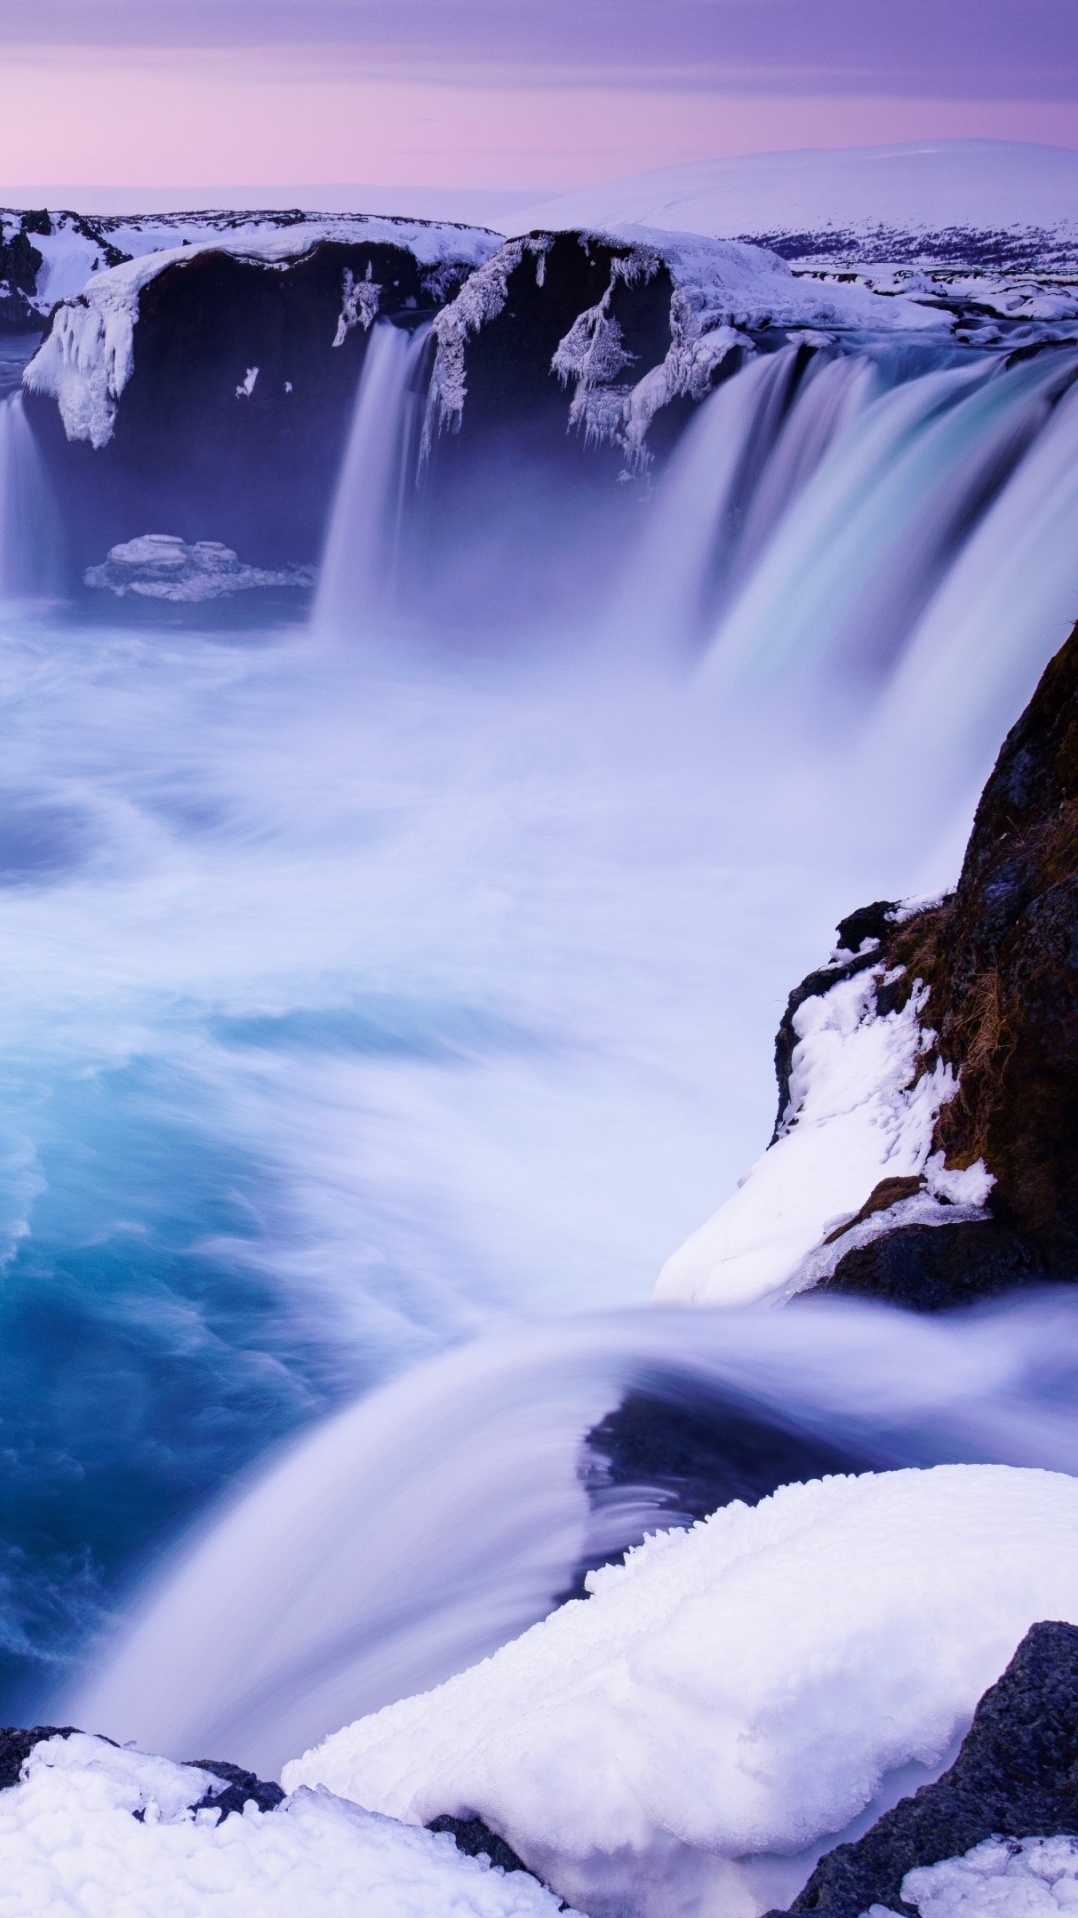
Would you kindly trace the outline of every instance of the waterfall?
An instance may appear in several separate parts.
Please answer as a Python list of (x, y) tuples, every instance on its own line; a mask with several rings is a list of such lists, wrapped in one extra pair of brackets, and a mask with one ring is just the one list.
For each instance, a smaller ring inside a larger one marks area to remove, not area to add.
[[(1067, 1294), (1020, 1299), (946, 1318), (922, 1318), (856, 1301), (817, 1300), (786, 1312), (637, 1310), (578, 1318), (474, 1342), (426, 1364), (332, 1418), (230, 1501), (148, 1591), (87, 1681), (47, 1706), (53, 1723), (80, 1723), (178, 1758), (219, 1750), (266, 1773), (345, 1722), (462, 1670), (545, 1615), (571, 1583), (573, 1569), (639, 1540), (645, 1531), (688, 1521), (660, 1484), (622, 1484), (590, 1504), (581, 1467), (583, 1436), (629, 1391), (739, 1419), (763, 1456), (786, 1433), (788, 1454), (775, 1480), (818, 1476), (821, 1442), (842, 1470), (967, 1459), (1078, 1470), (1073, 1361), (1078, 1302)], [(799, 1442), (807, 1454), (800, 1472), (788, 1453)]]
[(59, 587), (57, 518), (24, 409), (22, 394), (17, 393), (0, 401), (0, 601), (22, 601), (51, 596)]
[(651, 528), (630, 570), (616, 611), (620, 631), (642, 632), (667, 652), (696, 648), (703, 680), (726, 700), (843, 709), (845, 722), (874, 716), (873, 748), (934, 737), (935, 759), (948, 752), (957, 781), (983, 774), (985, 754), (1012, 722), (1078, 610), (1078, 493), (1074, 476), (1078, 433), (1078, 352), (1062, 345), (1022, 359), (945, 348), (931, 360), (874, 349), (843, 357), (793, 347), (751, 362), (716, 390), (687, 431), (659, 485)]
[(1078, 354), (1047, 354), (1009, 368), (990, 362), (925, 374), (878, 399), (837, 443), (763, 549), (760, 559), (714, 636), (707, 661), (708, 677), (729, 686), (818, 687), (826, 696), (837, 682), (846, 694), (872, 693), (900, 657), (915, 624), (985, 512), (1009, 481), (1049, 419), (1062, 386), (1078, 372)]
[(314, 628), (336, 637), (367, 636), (393, 614), (401, 561), (406, 499), (415, 472), (423, 399), (419, 384), (431, 330), (428, 323), (410, 333), (386, 321), (377, 321), (371, 334), (357, 394), (351, 428), (334, 501), (312, 616)]

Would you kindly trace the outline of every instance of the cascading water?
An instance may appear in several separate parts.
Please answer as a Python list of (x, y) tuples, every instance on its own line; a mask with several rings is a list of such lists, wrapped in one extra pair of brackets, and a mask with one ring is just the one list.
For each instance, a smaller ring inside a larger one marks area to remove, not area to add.
[[(885, 703), (872, 737), (874, 753), (889, 728), (908, 745), (930, 710), (962, 694), (966, 771), (974, 778), (1078, 610), (1078, 512), (1072, 475), (1078, 355), (1070, 345), (1016, 360), (943, 348), (903, 359), (890, 348), (838, 357), (795, 347), (753, 360), (718, 388), (687, 432), (660, 484), (651, 529), (618, 604), (617, 623), (673, 650), (703, 646), (702, 677), (724, 699), (747, 709), (841, 703), (848, 720)], [(937, 763), (949, 734), (943, 720), (935, 726)], [(972, 671), (975, 652), (987, 669)]]
[(47, 597), (56, 591), (58, 580), (58, 523), (19, 392), (0, 399), (0, 601), (19, 601)]
[(386, 321), (378, 321), (371, 333), (357, 394), (352, 423), (326, 541), (312, 616), (313, 627), (331, 636), (368, 638), (393, 614), (409, 484), (414, 484), (423, 402), (421, 376), (431, 331), (429, 323), (409, 332)]
[(1021, 1300), (941, 1319), (918, 1318), (866, 1304), (821, 1299), (780, 1312), (639, 1312), (583, 1318), (465, 1346), (352, 1407), (303, 1441), (198, 1537), (145, 1601), (89, 1681), (50, 1704), (57, 1722), (84, 1723), (178, 1757), (218, 1748), (266, 1772), (352, 1718), (430, 1686), (479, 1659), (547, 1613), (579, 1565), (615, 1553), (658, 1527), (687, 1522), (665, 1489), (642, 1480), (588, 1503), (582, 1438), (626, 1392), (643, 1391), (672, 1407), (706, 1405), (806, 1449), (806, 1469), (799, 1473), (788, 1451), (777, 1479), (816, 1475), (821, 1438), (839, 1470), (967, 1460), (1078, 1470), (1078, 1429), (1073, 1402), (1078, 1302), (1067, 1296)]

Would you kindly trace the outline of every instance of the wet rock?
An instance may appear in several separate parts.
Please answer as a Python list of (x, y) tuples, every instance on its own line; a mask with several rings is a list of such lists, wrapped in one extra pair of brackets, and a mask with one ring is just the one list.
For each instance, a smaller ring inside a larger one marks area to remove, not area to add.
[(1078, 1628), (1066, 1623), (1045, 1622), (1032, 1626), (1000, 1680), (983, 1696), (954, 1765), (939, 1779), (884, 1814), (863, 1838), (826, 1854), (789, 1910), (822, 1918), (858, 1918), (876, 1903), (913, 1918), (912, 1910), (901, 1899), (902, 1880), (910, 1869), (961, 1856), (992, 1835), (1016, 1838), (1078, 1834)]
[[(1026, 711), (1008, 735), (980, 801), (957, 889), (949, 898), (891, 922), (878, 904), (842, 923), (843, 945), (867, 928), (873, 962), (884, 961), (893, 976), (876, 997), (881, 1014), (906, 1002), (919, 979), (931, 988), (920, 1021), (937, 1036), (922, 1065), (929, 1070), (940, 1057), (958, 1074), (958, 1092), (940, 1110), (932, 1146), (947, 1169), (961, 1170), (982, 1162), (995, 1180), (987, 1200), (987, 1222), (901, 1227), (847, 1253), (820, 1289), (871, 1296), (918, 1309), (940, 1309), (1024, 1284), (1078, 1279), (1078, 628), (1047, 668)], [(792, 1008), (843, 974), (835, 969), (811, 976), (791, 999)], [(789, 1079), (789, 1013), (778, 1043), (780, 1098)]]
[[(461, 230), (461, 259), (425, 265), (407, 242), (417, 223), (403, 223), (399, 245), (387, 239), (319, 239), (284, 259), (262, 260), (210, 246), (192, 247), (189, 260), (169, 253), (166, 264), (138, 289), (130, 372), (117, 399), (103, 397), (115, 417), (92, 439), (69, 434), (55, 395), (46, 386), (26, 393), (27, 415), (54, 490), (65, 532), (72, 585), (112, 547), (141, 536), (148, 525), (169, 528), (190, 544), (218, 539), (258, 568), (317, 564), (375, 311), (409, 325), (453, 296), (475, 261), (477, 236)], [(90, 290), (57, 310), (50, 325), (76, 327), (90, 291), (104, 299), (106, 274), (98, 273)]]
[(208, 1790), (192, 1808), (195, 1811), (214, 1807), (220, 1811), (222, 1820), (233, 1813), (242, 1814), (247, 1803), (253, 1801), (261, 1812), (271, 1811), (284, 1801), (286, 1794), (277, 1782), (260, 1780), (255, 1774), (228, 1762), (197, 1759), (185, 1762), (201, 1771), (208, 1772), (224, 1782), (224, 1790)]
[(23, 1766), (36, 1744), (55, 1737), (69, 1737), (75, 1733), (75, 1727), (36, 1726), (31, 1728), (0, 1727), (0, 1790), (13, 1788), (19, 1783)]

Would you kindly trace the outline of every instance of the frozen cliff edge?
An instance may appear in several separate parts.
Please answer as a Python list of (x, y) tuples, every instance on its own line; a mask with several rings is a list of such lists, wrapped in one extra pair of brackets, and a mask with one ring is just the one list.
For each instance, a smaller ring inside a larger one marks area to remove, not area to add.
[[(68, 438), (87, 440), (97, 449), (112, 437), (117, 403), (134, 371), (134, 337), (143, 290), (170, 268), (186, 268), (203, 253), (224, 252), (234, 259), (282, 270), (325, 243), (388, 246), (408, 252), (421, 270), (421, 287), (434, 305), (497, 245), (496, 236), (460, 227), (358, 216), (300, 221), (277, 230), (240, 227), (147, 252), (95, 273), (76, 294), (60, 301), (45, 339), (23, 374), (27, 390), (56, 399)], [(373, 283), (372, 260), (364, 261), (365, 281), (373, 296), (356, 311), (355, 274), (346, 268), (342, 274), (342, 299), (334, 343), (339, 346), (357, 319), (366, 331), (381, 309), (382, 286)]]
[(501, 242), (480, 229), (356, 216), (249, 227), (242, 221), (98, 270), (83, 288), (54, 308), (49, 330), (24, 374), (24, 408), (65, 528), (69, 582), (74, 592), (111, 549), (153, 532), (167, 532), (191, 545), (209, 541), (233, 549), (252, 567), (272, 570), (317, 565), (373, 323), (383, 316), (408, 329), (433, 313)]
[(781, 1104), (775, 1138), (734, 1195), (665, 1265), (655, 1299), (714, 1305), (776, 1299), (816, 1286), (933, 1310), (1041, 1280), (1074, 1280), (1078, 1268), (1078, 628), (1047, 669), (1026, 711), (1008, 735), (979, 804), (957, 889), (942, 900), (902, 906), (879, 902), (841, 923), (837, 953), (793, 993), (775, 1047)]
[(544, 383), (565, 427), (579, 429), (588, 444), (613, 444), (634, 467), (646, 463), (645, 438), (657, 411), (678, 399), (703, 400), (729, 357), (794, 338), (818, 345), (842, 336), (866, 337), (896, 330), (917, 333), (950, 325), (950, 315), (914, 299), (884, 297), (862, 287), (797, 278), (780, 256), (760, 246), (631, 226), (575, 232), (536, 231), (508, 242), (474, 273), (435, 321), (436, 348), (426, 443), (445, 430), (460, 432), (468, 402), (485, 417), (512, 404), (514, 379), (522, 396), (532, 385), (537, 399)]

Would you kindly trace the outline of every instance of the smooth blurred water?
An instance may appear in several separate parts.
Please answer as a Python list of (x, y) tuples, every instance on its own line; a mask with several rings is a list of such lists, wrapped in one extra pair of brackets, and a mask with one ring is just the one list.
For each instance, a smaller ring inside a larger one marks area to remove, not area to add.
[(920, 850), (841, 823), (825, 767), (807, 757), (777, 777), (745, 739), (726, 738), (677, 678), (612, 679), (602, 660), (506, 668), (415, 651), (378, 670), (301, 629), (251, 637), (108, 630), (13, 612), (0, 620), (0, 971), (0, 1193), (6, 1632), (9, 1713), (31, 1710), (35, 1690), (106, 1613), (134, 1571), (259, 1453), (319, 1414), (429, 1355), (491, 1327), (644, 1301), (668, 1251), (718, 1202), (766, 1139), (772, 1119), (771, 1037), (789, 985), (826, 950), (836, 916), (864, 897), (916, 882)]
[[(383, 331), (360, 399), (313, 627), (209, 634), (165, 624), (119, 630), (10, 601), (0, 607), (0, 1214), (4, 1485), (3, 1715), (33, 1712), (143, 1571), (254, 1461), (304, 1426), (476, 1335), (643, 1304), (669, 1252), (726, 1196), (772, 1129), (772, 1038), (790, 987), (827, 953), (836, 919), (868, 899), (919, 892), (952, 876), (973, 795), (1060, 631), (1075, 561), (1068, 360), (999, 367), (777, 356), (744, 369), (705, 407), (654, 502), (665, 580), (629, 568), (619, 616), (592, 633), (559, 627), (529, 655), (463, 657), (439, 636), (384, 631), (394, 587), (375, 533), (396, 520), (421, 342)], [(663, 646), (638, 643), (676, 604), (712, 614), (718, 634), (701, 671), (686, 663), (685, 631), (668, 622)], [(927, 727), (916, 697), (942, 674)], [(676, 518), (703, 474), (700, 512)], [(965, 616), (943, 615), (965, 578)]]

